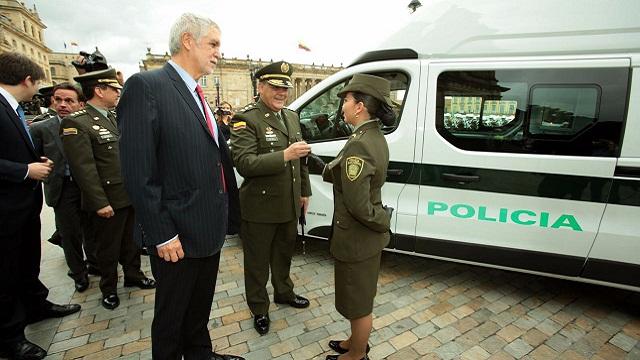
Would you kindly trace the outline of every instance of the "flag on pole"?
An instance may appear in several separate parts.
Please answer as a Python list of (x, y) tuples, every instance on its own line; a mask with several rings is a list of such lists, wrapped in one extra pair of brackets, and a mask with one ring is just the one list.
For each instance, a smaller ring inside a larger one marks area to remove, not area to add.
[(75, 41), (71, 41), (70, 44), (72, 46), (78, 46), (78, 43)]
[(67, 46), (66, 42), (62, 43), (64, 44), (64, 47), (66, 50)]
[(303, 43), (301, 42), (298, 43), (298, 48), (306, 51), (309, 52), (311, 51), (311, 49)]

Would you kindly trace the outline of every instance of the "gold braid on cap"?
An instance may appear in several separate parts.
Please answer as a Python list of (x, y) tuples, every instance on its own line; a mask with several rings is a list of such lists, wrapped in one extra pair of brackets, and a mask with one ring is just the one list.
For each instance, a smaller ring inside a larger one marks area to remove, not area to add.
[(277, 79), (291, 81), (291, 79), (289, 76), (281, 74), (265, 74), (259, 78), (260, 80)]

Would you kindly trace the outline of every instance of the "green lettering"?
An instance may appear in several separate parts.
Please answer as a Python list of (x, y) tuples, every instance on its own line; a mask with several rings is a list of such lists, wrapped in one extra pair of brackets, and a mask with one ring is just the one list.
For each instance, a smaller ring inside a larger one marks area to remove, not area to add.
[(568, 227), (575, 231), (583, 232), (581, 231), (583, 231), (574, 216), (565, 214), (563, 214), (557, 219), (551, 227), (553, 228)]
[(494, 221), (494, 222), (498, 219), (494, 218), (491, 218), (486, 216), (486, 210), (487, 210), (485, 206), (480, 206), (478, 212), (478, 220), (490, 221)]
[(548, 227), (549, 213), (545, 212), (541, 212), (540, 217), (540, 221), (539, 226), (542, 227)]
[[(475, 210), (472, 206), (465, 204), (456, 204), (451, 207), (451, 214), (456, 217), (461, 218), (472, 218), (475, 214)], [(462, 214), (459, 210), (461, 209), (465, 209), (467, 213)]]
[(534, 217), (536, 216), (536, 213), (532, 211), (528, 210), (515, 210), (515, 211), (511, 213), (511, 220), (515, 223), (521, 225), (532, 225), (536, 223), (536, 221), (534, 220), (522, 220), (520, 219), (520, 215), (528, 215)]
[(504, 208), (500, 208), (499, 215), (499, 222), (506, 223), (507, 221), (508, 209)]
[(437, 211), (441, 211), (439, 212), (445, 211), (448, 209), (448, 205), (446, 203), (429, 201), (428, 204), (428, 210), (427, 208), (428, 215), (432, 215)]

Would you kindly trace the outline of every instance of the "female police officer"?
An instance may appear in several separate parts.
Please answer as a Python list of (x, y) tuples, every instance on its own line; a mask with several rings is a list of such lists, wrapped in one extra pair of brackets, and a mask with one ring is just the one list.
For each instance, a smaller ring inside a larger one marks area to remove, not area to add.
[(381, 201), (381, 189), (385, 181), (389, 157), (388, 147), (378, 121), (385, 125), (393, 125), (395, 117), (389, 96), (390, 84), (385, 78), (365, 74), (356, 74), (349, 83), (338, 95), (344, 99), (342, 109), (345, 121), (356, 128), (337, 157), (324, 167), (323, 180), (333, 183), (334, 195), (334, 209), (333, 230), (330, 240), (330, 250), (335, 259), (335, 295), (336, 309), (351, 323), (351, 337), (345, 341), (331, 340), (328, 346), (342, 355), (328, 355), (326, 359), (367, 359), (368, 339), (372, 326), (373, 300), (375, 296), (382, 249), (389, 243), (390, 216)]

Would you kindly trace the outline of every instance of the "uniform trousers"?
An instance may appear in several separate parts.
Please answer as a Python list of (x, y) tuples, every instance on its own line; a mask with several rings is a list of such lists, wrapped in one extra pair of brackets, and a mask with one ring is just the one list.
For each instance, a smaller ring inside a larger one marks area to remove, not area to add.
[(81, 209), (81, 191), (71, 177), (65, 177), (63, 183), (62, 189), (58, 203), (54, 208), (56, 224), (62, 239), (62, 246), (67, 264), (70, 270), (71, 277), (76, 280), (80, 279), (88, 273), (84, 256), (86, 251), (87, 263), (97, 267), (97, 263), (95, 255), (95, 243), (89, 222), (89, 215)]
[(115, 215), (109, 218), (105, 218), (98, 216), (95, 212), (91, 215), (91, 219), (96, 245), (96, 255), (98, 267), (101, 273), (100, 288), (103, 295), (107, 295), (116, 294), (118, 275), (118, 262), (122, 265), (124, 276), (126, 280), (138, 280), (146, 278), (141, 270), (141, 262), (138, 249), (133, 240), (132, 236), (134, 221), (134, 213), (132, 205), (123, 208), (115, 209)]
[(271, 280), (274, 290), (274, 300), (280, 302), (287, 302), (293, 300), (295, 296), (293, 289), (294, 285), (290, 277), (291, 260), (294, 253), (297, 234), (297, 219), (284, 223), (259, 223), (242, 221), (240, 236), (242, 240), (244, 260), (245, 291), (249, 308), (254, 315), (268, 313), (270, 303), (266, 287), (269, 276), (269, 271), (271, 268)]
[(151, 269), (156, 282), (154, 317), (151, 330), (152, 342), (152, 356), (154, 360), (179, 360), (183, 355), (185, 360), (196, 359), (210, 359), (212, 348), (208, 327), (209, 315), (211, 310), (217, 277), (220, 257), (220, 251), (212, 256), (201, 258), (184, 258), (176, 262), (169, 262), (155, 255), (150, 256)]
[(40, 220), (41, 200), (39, 206), (36, 200), (37, 196), (33, 193), (34, 199), (33, 206), (27, 209), (20, 209), (7, 214), (0, 214), (0, 243), (2, 247), (0, 254), (0, 346), (25, 339), (24, 330), (30, 317), (36, 317), (47, 305), (48, 290), (39, 279), (41, 252), (41, 244), (40, 237), (41, 225)]

